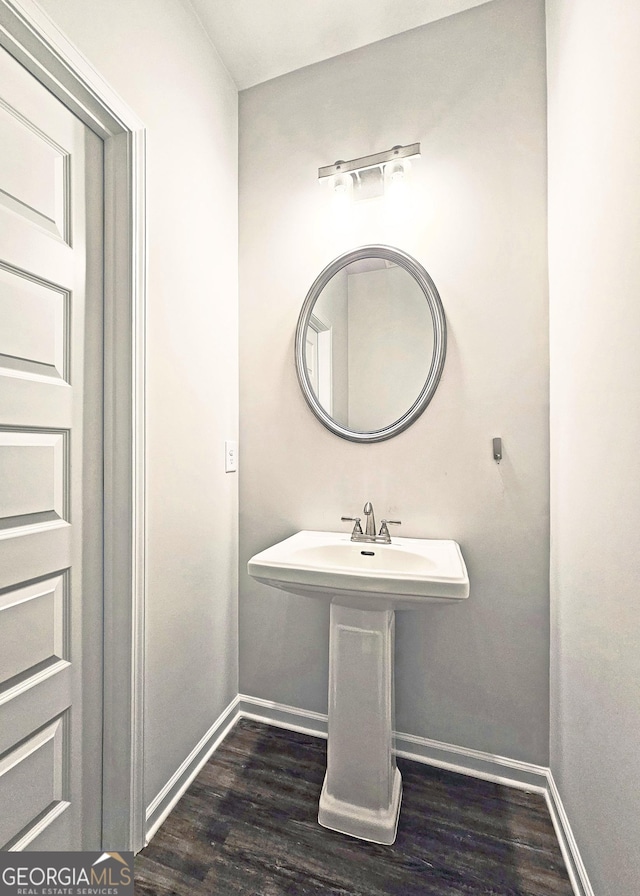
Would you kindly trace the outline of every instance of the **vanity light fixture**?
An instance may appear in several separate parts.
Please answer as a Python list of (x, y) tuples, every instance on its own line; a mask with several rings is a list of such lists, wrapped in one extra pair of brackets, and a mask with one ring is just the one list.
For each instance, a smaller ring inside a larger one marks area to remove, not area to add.
[(372, 198), (383, 194), (385, 180), (393, 181), (402, 179), (407, 169), (408, 160), (420, 156), (420, 143), (415, 143), (405, 146), (397, 145), (386, 151), (346, 161), (338, 160), (332, 165), (321, 167), (318, 171), (318, 179), (333, 178), (334, 190), (339, 193), (348, 193), (357, 190), (357, 198)]

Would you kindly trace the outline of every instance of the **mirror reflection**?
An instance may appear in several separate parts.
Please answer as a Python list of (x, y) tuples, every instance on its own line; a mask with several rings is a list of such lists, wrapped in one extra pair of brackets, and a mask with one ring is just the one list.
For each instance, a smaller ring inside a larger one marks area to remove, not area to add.
[(382, 430), (401, 418), (416, 402), (425, 386), (432, 365), (434, 346), (434, 332), (432, 314), (423, 289), (409, 271), (387, 258), (373, 256), (361, 258), (342, 267), (326, 283), (312, 306), (305, 332), (304, 361), (310, 387), (315, 397), (328, 416), (345, 429), (356, 432), (370, 432)]

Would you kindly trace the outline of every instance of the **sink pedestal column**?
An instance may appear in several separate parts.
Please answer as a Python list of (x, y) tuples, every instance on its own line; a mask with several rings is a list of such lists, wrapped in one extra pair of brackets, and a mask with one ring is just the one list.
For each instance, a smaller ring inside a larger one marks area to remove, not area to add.
[(362, 839), (389, 845), (395, 841), (402, 791), (401, 775), (396, 765), (392, 742), (394, 725), (394, 678), (393, 674), (395, 615), (393, 610), (361, 610), (332, 604), (330, 622), (328, 753), (327, 770), (321, 795), (318, 820), (321, 825)]

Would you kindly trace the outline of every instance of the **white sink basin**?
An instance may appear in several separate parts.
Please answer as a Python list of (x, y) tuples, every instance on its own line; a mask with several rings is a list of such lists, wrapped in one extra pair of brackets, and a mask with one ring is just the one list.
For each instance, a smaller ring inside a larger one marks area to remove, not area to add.
[(425, 602), (455, 601), (469, 596), (469, 578), (459, 545), (451, 540), (394, 537), (392, 544), (373, 544), (352, 542), (348, 533), (302, 531), (255, 555), (248, 563), (248, 572), (254, 579), (279, 589), (321, 599), (344, 606), (373, 610), (413, 608)]

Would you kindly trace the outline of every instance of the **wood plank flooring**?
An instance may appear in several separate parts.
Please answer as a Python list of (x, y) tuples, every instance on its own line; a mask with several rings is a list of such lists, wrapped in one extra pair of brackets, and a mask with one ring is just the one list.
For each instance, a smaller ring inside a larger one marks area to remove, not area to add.
[(326, 761), (326, 741), (241, 719), (201, 772), (147, 847), (136, 858), (135, 889), (137, 896), (358, 896), (572, 896), (572, 890), (543, 796), (529, 793), (399, 759), (404, 788), (397, 840), (391, 847), (367, 843), (320, 827), (316, 820)]

